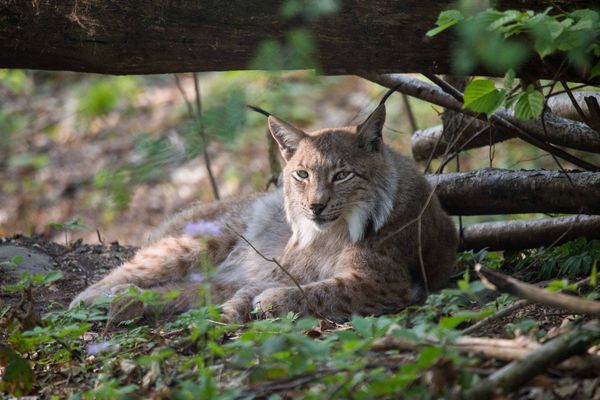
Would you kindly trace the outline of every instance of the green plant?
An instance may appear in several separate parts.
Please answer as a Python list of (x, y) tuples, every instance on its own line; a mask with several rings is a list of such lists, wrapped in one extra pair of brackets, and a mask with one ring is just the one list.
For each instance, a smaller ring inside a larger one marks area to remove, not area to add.
[(98, 79), (89, 86), (81, 90), (79, 97), (79, 109), (83, 116), (87, 118), (94, 118), (108, 113), (120, 105), (126, 104), (134, 100), (138, 92), (137, 78), (130, 76), (121, 76), (119, 77), (106, 77)]
[(462, 75), (470, 75), (479, 64), (493, 72), (506, 74), (504, 81), (504, 88), (498, 90), (492, 80), (477, 79), (471, 82), (465, 90), (465, 107), (477, 112), (492, 114), (502, 106), (509, 108), (515, 104), (515, 114), (518, 118), (527, 119), (540, 117), (543, 107), (544, 97), (542, 92), (530, 85), (520, 92), (514, 93), (513, 84), (515, 73), (527, 61), (536, 55), (541, 59), (558, 54), (563, 55), (571, 66), (585, 72), (589, 80), (600, 75), (600, 15), (595, 10), (583, 9), (567, 13), (561, 12), (549, 8), (542, 12), (510, 10), (501, 11), (489, 9), (473, 13), (469, 10), (448, 10), (440, 13), (435, 27), (426, 34), (433, 37), (452, 27), (458, 35), (453, 61), (456, 72)]
[(545, 280), (557, 277), (564, 278), (572, 278), (590, 275), (594, 266), (600, 259), (600, 240), (594, 240), (588, 241), (585, 237), (548, 249), (543, 248), (525, 251), (511, 256), (507, 262), (515, 265), (515, 268), (524, 272), (527, 280)]
[(63, 230), (65, 238), (65, 244), (69, 243), (68, 242), (68, 232), (77, 231), (88, 231), (92, 230), (88, 226), (81, 222), (80, 218), (73, 218), (70, 220), (62, 223), (54, 222), (49, 222), (47, 225), (48, 227)]

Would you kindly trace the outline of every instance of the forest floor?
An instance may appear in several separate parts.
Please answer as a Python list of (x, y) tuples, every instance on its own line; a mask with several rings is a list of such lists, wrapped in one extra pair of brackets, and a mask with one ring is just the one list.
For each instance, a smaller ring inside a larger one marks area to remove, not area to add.
[[(60, 270), (62, 278), (43, 284), (33, 284), (34, 290), (0, 291), (0, 311), (5, 330), (0, 337), (20, 352), (32, 369), (32, 375), (11, 388), (21, 387), (21, 393), (47, 398), (185, 398), (203, 394), (212, 398), (235, 398), (280, 396), (275, 398), (320, 398), (326, 392), (334, 398), (396, 397), (400, 392), (408, 398), (430, 398), (445, 397), (497, 371), (507, 362), (475, 354), (458, 354), (444, 344), (411, 350), (373, 350), (374, 342), (400, 326), (398, 337), (435, 335), (452, 341), (470, 324), (467, 320), (444, 332), (439, 330), (444, 320), (465, 312), (475, 313), (501, 305), (506, 306), (516, 300), (498, 298), (489, 291), (481, 291), (475, 303), (455, 289), (431, 297), (425, 305), (398, 316), (363, 319), (356, 317), (348, 324), (334, 325), (318, 320), (290, 319), (256, 321), (245, 327), (221, 325), (214, 311), (203, 309), (198, 313), (157, 321), (140, 321), (114, 326), (107, 323), (103, 310), (66, 311), (70, 300), (89, 284), (133, 255), (136, 249), (116, 243), (85, 244), (79, 241), (64, 244), (20, 235), (0, 240), (0, 261), (7, 261), (12, 255), (22, 256), (20, 271), (27, 270), (33, 277)], [(530, 305), (519, 309), (469, 334), (476, 337), (521, 339), (535, 341), (546, 341), (578, 318), (573, 314), (537, 305)], [(598, 363), (579, 368), (549, 368), (505, 399), (600, 399), (599, 367)], [(0, 278), (0, 285), (16, 284), (20, 276), (5, 265)], [(0, 353), (0, 372), (7, 367), (8, 354), (4, 348)], [(474, 291), (479, 281), (469, 283)]]

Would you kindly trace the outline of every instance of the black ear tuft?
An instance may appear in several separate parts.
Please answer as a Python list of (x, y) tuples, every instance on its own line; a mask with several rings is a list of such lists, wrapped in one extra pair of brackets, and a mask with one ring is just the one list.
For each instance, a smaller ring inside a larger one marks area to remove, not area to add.
[(297, 149), (300, 141), (307, 136), (301, 129), (297, 128), (290, 124), (277, 118), (277, 117), (270, 115), (268, 119), (268, 124), (270, 132), (279, 145), (282, 156), (287, 162), (293, 156)]
[(360, 148), (364, 148), (368, 151), (380, 151), (382, 140), (382, 130), (385, 122), (386, 114), (385, 104), (380, 104), (370, 116), (362, 123), (357, 128), (358, 140)]

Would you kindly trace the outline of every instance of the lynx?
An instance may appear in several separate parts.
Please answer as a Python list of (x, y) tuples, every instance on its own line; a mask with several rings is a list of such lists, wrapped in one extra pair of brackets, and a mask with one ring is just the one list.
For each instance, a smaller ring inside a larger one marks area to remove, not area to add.
[[(442, 209), (429, 184), (411, 161), (396, 153), (383, 143), (382, 132), (386, 114), (385, 105), (381, 104), (366, 120), (357, 126), (318, 130), (308, 133), (272, 115), (268, 116), (268, 126), (286, 162), (282, 175), (282, 189), (243, 198), (197, 205), (180, 213), (157, 230), (153, 243), (140, 250), (132, 260), (119, 267), (78, 295), (71, 303), (71, 308), (82, 302), (89, 303), (101, 296), (112, 296), (122, 293), (132, 286), (164, 293), (177, 289), (181, 295), (168, 303), (163, 312), (183, 312), (199, 302), (199, 285), (208, 285), (213, 301), (221, 303), (224, 321), (244, 322), (250, 319), (254, 309), (276, 316), (292, 312), (340, 321), (348, 319), (352, 314), (373, 315), (396, 312), (421, 299), (426, 291), (440, 289), (446, 284), (454, 264), (457, 244), (457, 233), (450, 219)], [(185, 226), (194, 221), (207, 221), (218, 227), (213, 236), (202, 240), (185, 233)], [(152, 307), (139, 304), (126, 308), (113, 301), (111, 313), (129, 318), (151, 312)], [(216, 268), (216, 272), (199, 283), (197, 267), (202, 257), (207, 257)]]

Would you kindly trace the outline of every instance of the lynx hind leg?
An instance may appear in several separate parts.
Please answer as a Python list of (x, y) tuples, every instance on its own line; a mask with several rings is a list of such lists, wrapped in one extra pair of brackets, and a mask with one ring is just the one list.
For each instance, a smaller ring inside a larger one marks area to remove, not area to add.
[(189, 236), (164, 238), (153, 244), (140, 250), (133, 259), (118, 267), (98, 282), (90, 286), (76, 297), (70, 304), (70, 309), (82, 303), (90, 304), (99, 297), (110, 295), (111, 288), (121, 285), (128, 284), (137, 286), (141, 288), (148, 288), (179, 280), (185, 278), (196, 265), (203, 249), (201, 241)]
[[(196, 306), (199, 300), (200, 288), (200, 284), (196, 282), (178, 282), (170, 284), (154, 287), (147, 289), (142, 289), (134, 285), (128, 284), (117, 285), (111, 289), (111, 295), (114, 299), (110, 305), (108, 316), (110, 321), (113, 323), (129, 320), (135, 320), (147, 316), (152, 317), (169, 316), (186, 311)], [(148, 299), (145, 304), (138, 296), (138, 294), (128, 295), (132, 288), (135, 294), (136, 292), (140, 294), (145, 290), (154, 292), (157, 296), (150, 301)], [(176, 291), (178, 296), (173, 297), (172, 293)]]

